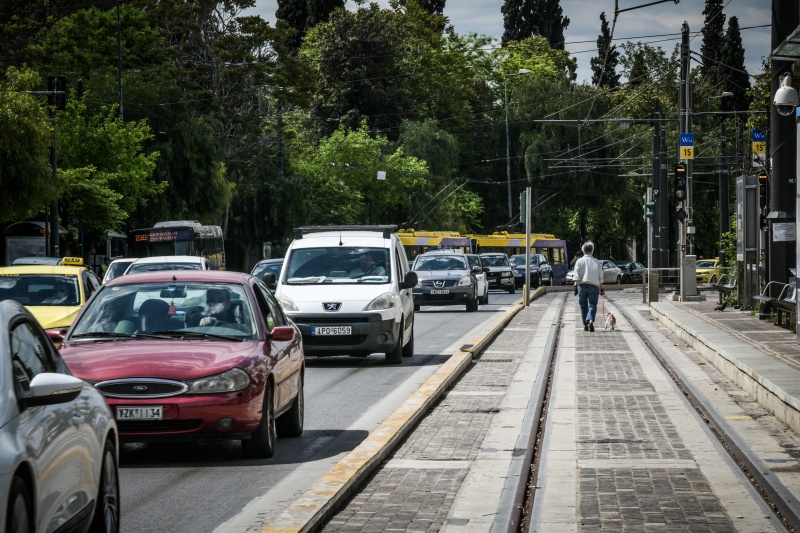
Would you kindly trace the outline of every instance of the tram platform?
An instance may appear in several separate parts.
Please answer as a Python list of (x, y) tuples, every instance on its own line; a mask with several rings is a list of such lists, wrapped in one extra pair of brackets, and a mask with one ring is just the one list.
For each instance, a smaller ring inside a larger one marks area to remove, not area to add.
[[(673, 412), (675, 401), (654, 397), (668, 388), (656, 364), (642, 363), (644, 346), (632, 330), (649, 330), (666, 349), (689, 350), (685, 372), (738, 428), (747, 431), (764, 412), (775, 418), (771, 437), (751, 442), (763, 459), (760, 465), (781, 480), (784, 493), (800, 495), (800, 347), (793, 332), (739, 309), (715, 310), (713, 301), (643, 303), (639, 290), (608, 290), (603, 306), (617, 315), (618, 331), (603, 330), (604, 319), (598, 318), (595, 333), (581, 331), (577, 302), (570, 289), (538, 290), (530, 305), (509, 310), (489, 340), (476, 342), (481, 349), (470, 356), (472, 345), (464, 346), (465, 359), (457, 358), (424, 400), (412, 397), (409, 403), (426, 406), (424, 416), (404, 418), (393, 427), (379, 429), (365, 444), (374, 461), (330, 477), (261, 531), (382, 531), (505, 532), (519, 502), (519, 478), (527, 475), (525, 459), (535, 441), (536, 402), (549, 371), (546, 356), (556, 328), (566, 364), (554, 373), (573, 376), (560, 384), (547, 424), (555, 425), (548, 458), (539, 466), (552, 488), (527, 518), (536, 531), (782, 531), (781, 525), (767, 519), (767, 510), (745, 500), (748, 489), (738, 486), (730, 465), (711, 458), (709, 443), (700, 454), (689, 451), (700, 442), (697, 420)], [(729, 402), (718, 388), (759, 405), (747, 412)], [(735, 385), (724, 385), (708, 376), (705, 364)], [(563, 305), (568, 318), (559, 328), (557, 319)], [(587, 413), (601, 413), (595, 421)]]

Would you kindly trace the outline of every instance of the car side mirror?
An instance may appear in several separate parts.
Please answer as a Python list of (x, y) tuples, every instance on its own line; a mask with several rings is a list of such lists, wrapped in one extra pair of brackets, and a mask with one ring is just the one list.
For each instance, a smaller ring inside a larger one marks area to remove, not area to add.
[(53, 343), (57, 347), (61, 344), (67, 332), (67, 328), (54, 328), (46, 330), (46, 333)]
[(418, 283), (418, 277), (416, 272), (411, 271), (406, 274), (405, 278), (399, 285), (400, 289), (407, 289), (415, 287)]
[(262, 279), (263, 282), (268, 286), (272, 288), (276, 285), (276, 281), (275, 274), (271, 272), (266, 272), (268, 273), (263, 274)]
[(270, 331), (269, 336), (270, 340), (281, 342), (286, 342), (294, 340), (294, 329), (290, 326), (276, 326)]
[(479, 266), (475, 265), (471, 269), (474, 274), (480, 274), (482, 271), (483, 273), (483, 268)]

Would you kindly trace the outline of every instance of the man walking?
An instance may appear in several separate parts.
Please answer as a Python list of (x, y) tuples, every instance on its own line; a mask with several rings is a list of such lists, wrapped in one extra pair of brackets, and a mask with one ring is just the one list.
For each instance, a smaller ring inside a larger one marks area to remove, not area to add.
[(574, 284), (578, 297), (584, 331), (594, 332), (594, 324), (599, 296), (603, 290), (602, 275), (602, 263), (593, 257), (594, 246), (592, 242), (587, 242), (582, 246), (583, 256), (576, 261), (575, 268), (576, 280)]

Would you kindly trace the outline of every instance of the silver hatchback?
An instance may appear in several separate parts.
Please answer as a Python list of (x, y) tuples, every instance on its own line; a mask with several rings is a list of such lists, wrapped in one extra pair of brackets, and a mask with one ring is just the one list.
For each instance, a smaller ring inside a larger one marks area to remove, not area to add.
[(465, 253), (449, 250), (428, 252), (418, 256), (414, 263), (414, 271), (417, 275), (418, 283), (413, 289), (413, 295), (415, 310), (419, 310), (420, 306), (425, 305), (441, 306), (464, 304), (467, 311), (477, 311), (479, 303), (479, 298), (476, 275), (482, 271), (480, 266), (471, 267)]

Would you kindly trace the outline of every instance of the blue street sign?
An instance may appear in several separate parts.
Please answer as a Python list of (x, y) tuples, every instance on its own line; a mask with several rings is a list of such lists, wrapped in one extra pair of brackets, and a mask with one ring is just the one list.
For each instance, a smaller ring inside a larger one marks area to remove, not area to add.
[(694, 134), (688, 133), (682, 133), (684, 134), (680, 134), (680, 146), (693, 146), (694, 144)]
[(764, 133), (757, 129), (753, 129), (752, 132), (752, 141), (753, 143), (760, 142), (765, 142), (766, 140), (765, 133)]

